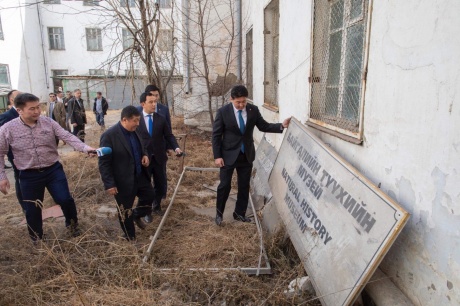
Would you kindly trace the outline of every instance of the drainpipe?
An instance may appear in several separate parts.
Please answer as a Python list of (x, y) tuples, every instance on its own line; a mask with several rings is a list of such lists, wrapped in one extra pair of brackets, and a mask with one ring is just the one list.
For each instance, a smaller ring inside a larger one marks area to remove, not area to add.
[[(45, 80), (47, 89), (49, 89), (49, 83), (48, 68), (45, 53), (44, 39), (43, 34), (43, 30), (40, 12), (39, 4), (37, 2), (37, 10), (39, 26), (40, 32), (41, 44), (43, 60), (45, 76)], [(54, 87), (53, 90), (54, 92)]]
[(189, 7), (189, 2), (188, 0), (184, 0), (183, 2), (184, 8), (184, 15), (185, 21), (184, 19), (185, 31), (185, 63), (186, 67), (185, 68), (186, 90), (186, 94), (187, 94), (191, 93), (190, 78), (190, 54), (189, 23), (190, 14)]
[(237, 55), (237, 79), (238, 81), (242, 81), (242, 2), (241, 0), (237, 0), (236, 3), (236, 23)]

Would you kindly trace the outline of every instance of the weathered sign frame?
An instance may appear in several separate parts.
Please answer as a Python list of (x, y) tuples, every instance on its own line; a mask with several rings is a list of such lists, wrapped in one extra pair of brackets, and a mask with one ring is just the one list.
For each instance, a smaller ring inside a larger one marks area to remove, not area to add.
[(277, 209), (296, 250), (316, 290), (317, 295), (323, 305), (351, 305), (372, 275), (409, 218), (409, 214), (356, 169), (326, 145), (300, 122), (293, 117), (284, 138), (272, 171), (269, 178), (269, 182)]

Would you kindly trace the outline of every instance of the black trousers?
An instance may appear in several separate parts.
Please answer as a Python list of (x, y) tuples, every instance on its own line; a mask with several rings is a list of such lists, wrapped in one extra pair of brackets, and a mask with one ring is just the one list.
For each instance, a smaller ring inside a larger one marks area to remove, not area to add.
[(77, 136), (83, 143), (85, 140), (85, 126), (84, 124), (82, 125), (78, 125), (73, 127), (73, 135)]
[(154, 186), (155, 196), (152, 206), (153, 210), (161, 210), (161, 200), (166, 196), (167, 190), (166, 164), (166, 162), (160, 164), (155, 157), (156, 156), (151, 156), (150, 165), (149, 164), (151, 174), (153, 179)]
[(247, 160), (245, 154), (240, 153), (236, 161), (233, 165), (226, 165), (220, 168), (220, 183), (217, 189), (216, 210), (217, 215), (222, 216), (224, 212), (226, 203), (228, 199), (231, 188), (231, 183), (234, 170), (236, 169), (237, 175), (238, 189), (237, 200), (234, 212), (241, 216), (245, 216), (248, 204), (250, 183), (250, 179), (252, 170), (252, 163)]
[(22, 195), (21, 191), (20, 184), (19, 176), (20, 172), (16, 167), (12, 159), (8, 158), (8, 159), (11, 164), (13, 168), (15, 181), (15, 190), (18, 201), (21, 206), (21, 207), (25, 213), (25, 209), (23, 203)]
[[(136, 238), (134, 222), (134, 218), (139, 218), (151, 213), (151, 204), (154, 199), (154, 191), (149, 179), (143, 173), (135, 179), (134, 187), (130, 193), (118, 193), (115, 197), (118, 207), (120, 225), (127, 238), (133, 240)], [(136, 195), (138, 199), (137, 207), (133, 209), (134, 202)]]

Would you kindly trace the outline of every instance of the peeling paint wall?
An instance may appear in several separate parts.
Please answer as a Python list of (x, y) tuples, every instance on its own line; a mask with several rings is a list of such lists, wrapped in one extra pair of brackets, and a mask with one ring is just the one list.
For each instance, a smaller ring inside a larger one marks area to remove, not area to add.
[[(362, 145), (355, 145), (314, 129), (318, 136), (395, 200), (411, 214), (410, 220), (383, 261), (380, 267), (416, 305), (460, 305), (460, 67), (460, 2), (455, 0), (423, 1), (374, 1), (372, 5), (367, 83), (364, 101), (364, 139)], [(312, 7), (311, 1), (291, 0), (280, 0), (280, 37), (279, 114), (263, 109), (263, 115), (269, 121), (280, 121), (284, 118), (293, 115), (304, 123), (308, 118), (310, 97), (308, 79), (311, 64), (309, 60), (310, 50)], [(263, 9), (270, 1), (245, 1), (243, 12), (249, 17), (248, 28), (253, 27), (254, 52), (259, 55), (263, 48)], [(263, 56), (254, 56), (254, 101), (258, 106), (263, 100)], [(277, 135), (267, 135), (267, 139), (278, 148), (283, 136)], [(255, 136), (261, 140), (261, 133)]]

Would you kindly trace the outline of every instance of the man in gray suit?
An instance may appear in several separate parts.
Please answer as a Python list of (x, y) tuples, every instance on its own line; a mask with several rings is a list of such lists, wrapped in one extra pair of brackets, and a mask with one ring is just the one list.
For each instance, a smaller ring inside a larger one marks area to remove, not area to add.
[(250, 179), (252, 168), (252, 164), (255, 158), (255, 148), (253, 138), (253, 131), (256, 126), (261, 132), (276, 133), (282, 133), (284, 129), (288, 127), (290, 122), (290, 118), (284, 120), (283, 123), (269, 123), (264, 120), (256, 106), (247, 104), (248, 91), (245, 86), (237, 85), (231, 89), (231, 103), (220, 108), (217, 112), (213, 127), (212, 142), (213, 153), (216, 165), (220, 168), (220, 183), (217, 190), (216, 211), (216, 216), (215, 221), (217, 225), (221, 225), (226, 202), (230, 193), (232, 176), (235, 168), (237, 172), (238, 184), (238, 191), (237, 200), (233, 216), (235, 220), (245, 222), (251, 222), (251, 219), (245, 216), (248, 204)]

